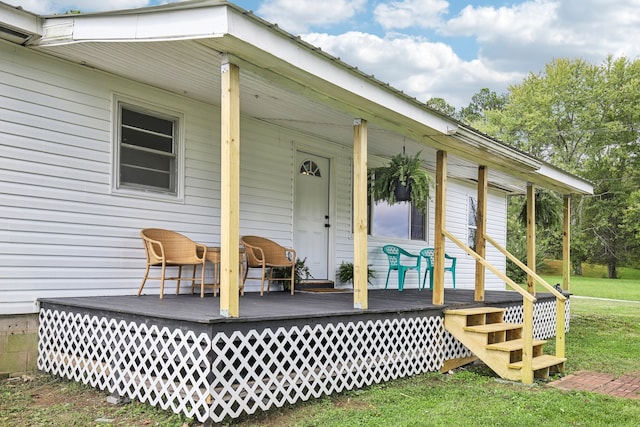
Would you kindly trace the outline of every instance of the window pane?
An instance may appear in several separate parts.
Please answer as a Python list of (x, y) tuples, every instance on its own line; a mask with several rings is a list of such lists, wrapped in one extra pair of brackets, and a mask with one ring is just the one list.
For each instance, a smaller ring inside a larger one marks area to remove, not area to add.
[(173, 140), (171, 137), (145, 132), (135, 128), (123, 127), (121, 133), (122, 143), (164, 152), (169, 153), (173, 153)]
[(477, 229), (475, 228), (469, 228), (468, 231), (468, 239), (467, 246), (471, 248), (471, 249), (475, 251), (476, 249), (476, 239)]
[(142, 186), (152, 187), (160, 189), (164, 189), (173, 190), (171, 176), (167, 173), (161, 171), (157, 171), (132, 167), (123, 165), (121, 169), (121, 182), (125, 182)]
[(409, 211), (411, 204), (404, 202), (391, 205), (385, 202), (381, 201), (375, 203), (373, 218), (373, 234), (379, 236), (403, 238), (409, 239)]
[(411, 240), (426, 240), (425, 225), (425, 216), (422, 212), (417, 209), (412, 205), (411, 208)]
[(122, 124), (125, 125), (140, 128), (152, 132), (169, 136), (173, 136), (173, 121), (130, 110), (126, 108), (122, 108)]
[(471, 226), (477, 226), (477, 206), (476, 199), (473, 197), (469, 197), (468, 220), (468, 225)]
[(173, 157), (138, 150), (125, 147), (121, 147), (121, 165), (137, 166), (143, 168), (152, 169), (169, 173), (171, 170), (173, 162)]

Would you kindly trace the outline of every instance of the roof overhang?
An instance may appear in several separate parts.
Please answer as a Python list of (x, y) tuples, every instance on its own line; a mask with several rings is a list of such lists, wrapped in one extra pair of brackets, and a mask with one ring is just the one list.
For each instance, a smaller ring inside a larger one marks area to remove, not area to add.
[(39, 37), (41, 31), (40, 20), (37, 15), (31, 13), (2, 2), (0, 2), (0, 38), (18, 44), (23, 45)]
[[(140, 9), (90, 14), (54, 16), (44, 18), (41, 39), (32, 44), (33, 48), (66, 60), (142, 82), (219, 106), (219, 71), (222, 58), (229, 58), (241, 67), (241, 114), (344, 145), (352, 144), (352, 125), (354, 117), (368, 120), (370, 127), (370, 154), (385, 157), (397, 153), (399, 148), (407, 146), (408, 151), (424, 150), (426, 158), (435, 158), (435, 150), (446, 150), (455, 160), (456, 168), (450, 168), (449, 173), (461, 179), (476, 179), (478, 165), (488, 166), (493, 187), (519, 193), (528, 181), (564, 193), (592, 193), (591, 184), (467, 127), (452, 119), (430, 109), (426, 105), (332, 56), (246, 11), (225, 1), (199, 0)], [(432, 169), (436, 166), (427, 159), (425, 166)]]

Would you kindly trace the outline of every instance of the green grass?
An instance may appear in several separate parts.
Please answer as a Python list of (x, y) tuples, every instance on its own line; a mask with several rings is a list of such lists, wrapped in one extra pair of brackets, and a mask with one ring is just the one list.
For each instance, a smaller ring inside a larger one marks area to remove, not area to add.
[[(640, 270), (636, 269), (623, 267), (618, 269), (619, 278), (615, 279), (608, 279), (605, 266), (597, 266), (585, 264), (583, 267), (583, 276), (578, 276), (572, 275), (570, 278), (570, 291), (572, 295), (581, 296), (636, 301), (640, 301)], [(554, 260), (547, 260), (544, 267), (540, 272), (542, 278), (550, 284), (562, 283), (562, 266), (560, 261)], [(541, 292), (546, 292), (543, 288), (538, 285), (537, 290)]]

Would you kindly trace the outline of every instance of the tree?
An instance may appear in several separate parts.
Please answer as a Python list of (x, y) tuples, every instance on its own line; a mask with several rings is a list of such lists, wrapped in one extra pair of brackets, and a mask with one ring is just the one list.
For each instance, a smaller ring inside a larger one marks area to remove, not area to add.
[(596, 196), (577, 200), (572, 204), (574, 211), (572, 217), (579, 220), (572, 225), (584, 249), (573, 253), (583, 254), (585, 260), (607, 264), (610, 277), (616, 277), (618, 265), (638, 256), (638, 243), (631, 222), (635, 211), (628, 208), (631, 194), (640, 182), (638, 170), (640, 155), (638, 144), (638, 131), (640, 127), (640, 62), (609, 58), (599, 67), (580, 60), (556, 59), (547, 65), (544, 73), (529, 75), (521, 84), (510, 86), (507, 101), (503, 108), (484, 110), (486, 121), (475, 121), (480, 129), (535, 156), (593, 181)]
[(432, 109), (440, 112), (450, 117), (457, 118), (455, 107), (449, 104), (442, 98), (433, 97), (429, 99), (425, 104)]
[(486, 124), (487, 120), (486, 111), (499, 111), (503, 109), (507, 102), (508, 98), (508, 94), (502, 94), (498, 95), (495, 91), (491, 91), (487, 88), (483, 88), (477, 93), (472, 96), (472, 100), (468, 106), (461, 109), (459, 114), (461, 119), (472, 126), (477, 128), (482, 124)]

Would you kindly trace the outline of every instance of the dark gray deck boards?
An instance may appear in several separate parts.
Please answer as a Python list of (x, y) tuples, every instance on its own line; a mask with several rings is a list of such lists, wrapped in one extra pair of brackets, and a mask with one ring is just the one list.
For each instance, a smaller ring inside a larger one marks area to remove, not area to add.
[[(369, 306), (368, 310), (354, 309), (353, 304), (353, 293), (297, 293), (293, 295), (283, 292), (266, 293), (262, 297), (257, 293), (248, 293), (240, 297), (240, 318), (227, 318), (220, 315), (219, 298), (207, 293), (203, 299), (197, 295), (183, 294), (179, 296), (168, 294), (162, 300), (155, 294), (137, 296), (113, 296), (58, 298), (46, 298), (39, 300), (43, 307), (68, 307), (78, 311), (91, 313), (100, 312), (116, 313), (123, 317), (141, 317), (146, 319), (155, 318), (160, 320), (185, 322), (201, 324), (234, 323), (269, 321), (293, 321), (301, 319), (348, 317), (360, 316), (369, 317), (382, 314), (395, 313), (402, 316), (409, 316), (430, 311), (440, 315), (444, 308), (466, 306), (483, 305), (473, 301), (474, 291), (462, 289), (445, 289), (445, 306), (435, 306), (431, 304), (432, 292), (427, 290), (405, 289), (402, 293), (395, 290), (368, 290)], [(522, 298), (514, 291), (486, 291), (484, 304), (496, 306), (514, 305), (522, 302)], [(539, 294), (538, 299), (552, 298), (551, 294)]]

